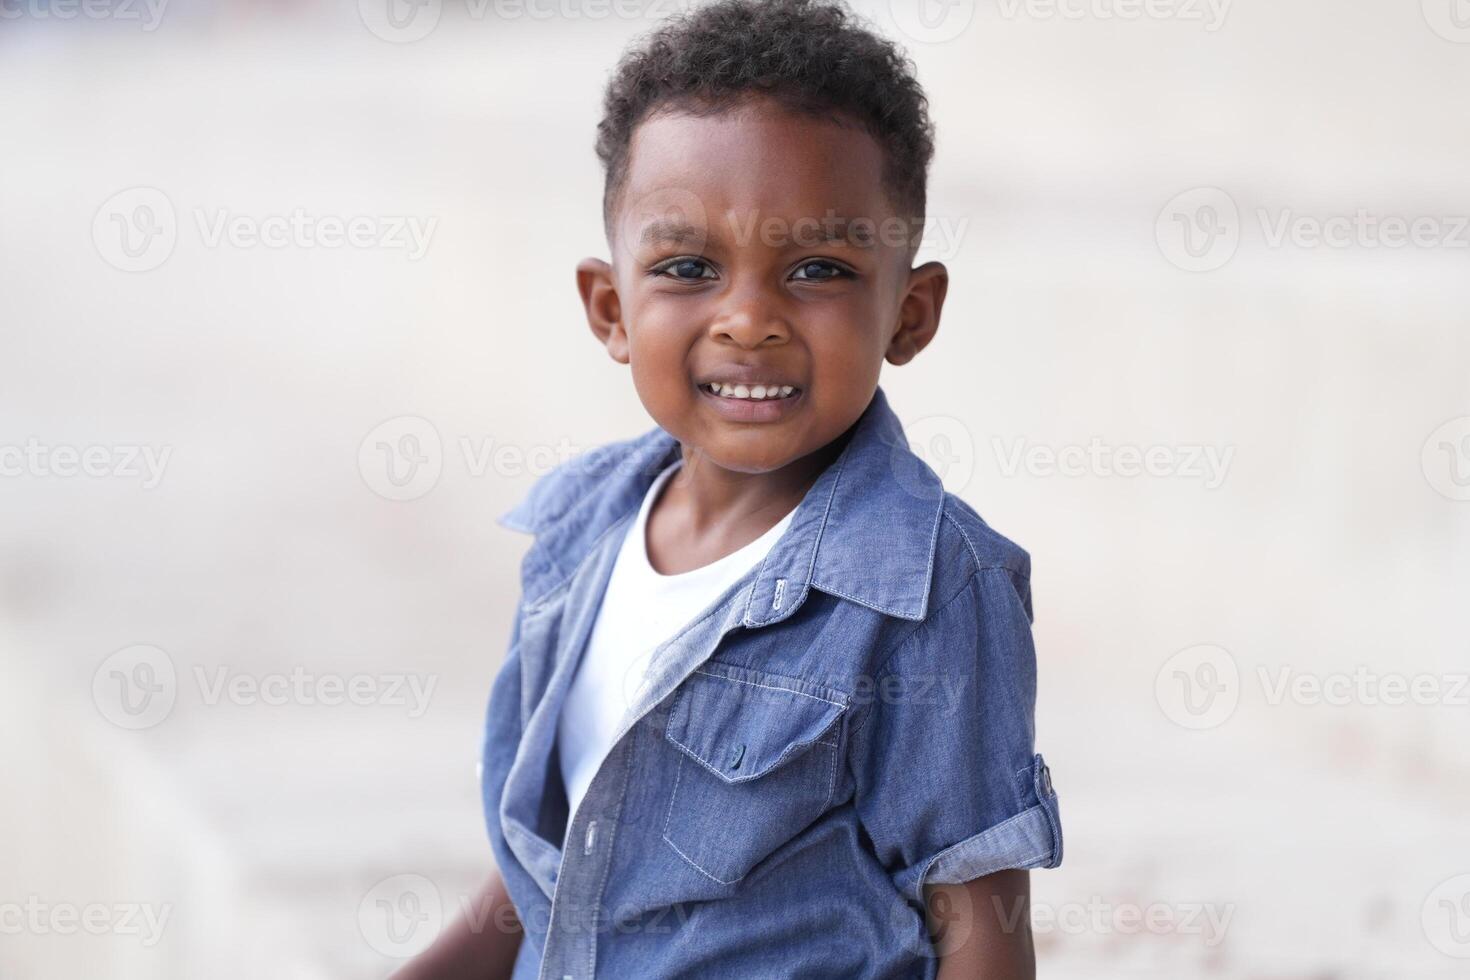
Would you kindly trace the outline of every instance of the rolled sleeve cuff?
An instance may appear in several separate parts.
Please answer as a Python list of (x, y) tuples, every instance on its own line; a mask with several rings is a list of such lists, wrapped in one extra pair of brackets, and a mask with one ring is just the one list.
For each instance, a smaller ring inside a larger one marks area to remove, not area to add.
[(1051, 786), (1050, 773), (1039, 754), (1033, 764), (1033, 779), (1038, 803), (1015, 815), (938, 853), (921, 866), (923, 871), (915, 877), (910, 897), (922, 903), (925, 885), (961, 884), (1001, 870), (1057, 867), (1062, 861), (1063, 842), (1057, 796)]

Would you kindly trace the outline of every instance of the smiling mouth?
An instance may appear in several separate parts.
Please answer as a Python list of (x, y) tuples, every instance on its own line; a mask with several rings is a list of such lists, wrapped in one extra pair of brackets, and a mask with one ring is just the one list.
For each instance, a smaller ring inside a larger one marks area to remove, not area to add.
[(731, 399), (765, 401), (779, 401), (800, 395), (801, 389), (795, 386), (779, 384), (760, 384), (710, 382), (699, 385), (700, 389), (711, 395)]

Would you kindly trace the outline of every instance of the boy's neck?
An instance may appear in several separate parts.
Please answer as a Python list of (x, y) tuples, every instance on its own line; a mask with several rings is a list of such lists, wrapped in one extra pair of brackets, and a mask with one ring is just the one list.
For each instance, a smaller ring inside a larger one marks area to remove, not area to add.
[(681, 466), (665, 484), (648, 515), (647, 553), (655, 568), (666, 575), (704, 566), (757, 539), (797, 506), (822, 474), (841, 453), (852, 433), (851, 426), (842, 436), (818, 450), (769, 472), (743, 473), (722, 468), (699, 450), (684, 446)]

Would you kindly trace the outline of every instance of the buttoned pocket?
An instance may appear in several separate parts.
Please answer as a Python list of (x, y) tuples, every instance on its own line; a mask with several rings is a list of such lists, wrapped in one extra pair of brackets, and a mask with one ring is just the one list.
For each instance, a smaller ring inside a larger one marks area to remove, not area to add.
[(694, 869), (722, 884), (736, 883), (780, 846), (795, 837), (826, 810), (834, 790), (840, 751), (841, 721), (849, 703), (844, 695), (801, 681), (723, 665), (707, 665), (690, 675), (674, 698), (664, 736), (680, 754), (665, 819), (664, 840)]

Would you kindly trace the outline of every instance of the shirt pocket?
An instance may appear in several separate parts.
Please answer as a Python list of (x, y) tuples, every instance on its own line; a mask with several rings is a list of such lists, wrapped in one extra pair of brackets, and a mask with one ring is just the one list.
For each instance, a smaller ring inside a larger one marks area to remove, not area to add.
[(833, 794), (840, 756), (841, 720), (849, 705), (846, 696), (805, 682), (722, 665), (708, 665), (685, 680), (671, 707), (665, 737), (677, 751), (678, 758), (662, 837), (690, 866), (719, 883), (732, 884), (744, 878), (759, 862), (803, 830), (827, 809)]

